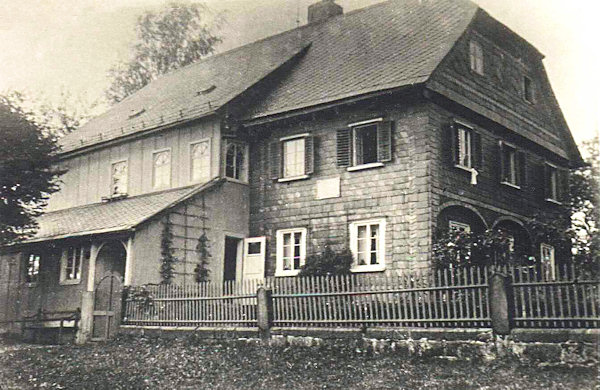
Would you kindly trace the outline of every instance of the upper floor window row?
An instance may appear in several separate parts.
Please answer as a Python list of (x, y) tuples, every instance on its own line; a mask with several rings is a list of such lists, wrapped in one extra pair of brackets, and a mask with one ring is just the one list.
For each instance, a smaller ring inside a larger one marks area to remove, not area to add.
[(273, 180), (286, 181), (306, 178), (313, 173), (314, 159), (314, 139), (310, 134), (306, 133), (281, 138), (269, 144), (270, 166), (270, 173)]
[[(469, 58), (470, 70), (475, 73), (482, 76), (485, 75), (485, 68), (484, 51), (480, 42), (473, 39), (469, 41)], [(515, 86), (516, 89), (522, 91), (522, 98), (529, 103), (535, 103), (535, 86), (534, 81), (529, 77), (523, 74), (521, 86)], [(503, 67), (502, 63), (498, 63), (496, 69), (496, 75), (500, 80), (504, 80), (502, 67)], [(501, 58), (505, 58), (502, 54)]]
[(376, 119), (350, 124), (347, 128), (338, 130), (336, 136), (336, 155), (338, 167), (346, 167), (350, 171), (379, 166), (392, 160), (392, 122), (378, 118)]
[[(533, 167), (528, 167), (527, 153), (513, 144), (500, 140), (498, 146), (497, 158), (493, 157), (495, 153), (489, 154), (489, 161), (495, 161), (500, 183), (510, 188), (520, 189), (527, 185), (528, 180), (532, 180), (532, 189), (544, 195), (544, 199), (553, 202), (560, 202), (568, 185), (568, 172), (549, 163), (544, 163), (543, 166), (537, 164)], [(450, 146), (446, 148), (452, 166), (468, 171), (475, 177), (483, 172), (483, 149), (480, 132), (476, 131), (473, 127), (455, 121), (449, 128), (446, 144)], [(529, 178), (527, 173), (536, 169), (535, 175)], [(537, 172), (538, 167), (544, 168), (544, 172)], [(472, 177), (471, 184), (478, 184)]]

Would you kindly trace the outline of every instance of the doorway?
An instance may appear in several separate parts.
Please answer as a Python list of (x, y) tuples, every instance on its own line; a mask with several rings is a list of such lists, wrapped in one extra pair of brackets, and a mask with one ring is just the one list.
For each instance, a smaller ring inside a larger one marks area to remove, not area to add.
[(224, 270), (223, 279), (225, 282), (230, 281), (235, 281), (237, 273), (238, 267), (238, 262), (240, 243), (243, 239), (227, 236), (225, 237), (224, 260)]

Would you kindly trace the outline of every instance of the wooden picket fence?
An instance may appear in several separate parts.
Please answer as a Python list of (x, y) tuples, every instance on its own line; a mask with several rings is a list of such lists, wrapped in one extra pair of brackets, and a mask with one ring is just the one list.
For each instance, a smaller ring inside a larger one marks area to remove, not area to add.
[(542, 270), (536, 267), (526, 267), (504, 268), (499, 270), (509, 276), (512, 284), (514, 326), (521, 328), (600, 328), (600, 281), (587, 277), (579, 275), (574, 266), (563, 265), (551, 270)]
[(258, 288), (259, 280), (250, 280), (245, 282), (202, 283), (183, 286), (173, 285), (150, 285), (136, 288), (126, 293), (122, 324), (129, 325), (193, 327), (256, 327), (256, 292)]
[(375, 326), (420, 327), (490, 327), (488, 303), (488, 287), (486, 270), (481, 268), (470, 268), (427, 272), (414, 272), (396, 276), (364, 274), (293, 278), (277, 278), (267, 280), (267, 286), (273, 289), (274, 317), (274, 326), (284, 327), (297, 326), (326, 327), (371, 327)]
[(489, 278), (494, 273), (505, 274), (508, 279), (509, 310), (515, 327), (558, 328), (588, 328), (600, 326), (599, 281), (577, 277), (574, 268), (565, 266), (551, 273), (530, 267), (487, 267), (453, 268), (431, 271), (412, 272), (399, 275), (362, 274), (310, 277), (271, 278), (241, 282), (205, 283), (185, 286), (165, 285), (138, 287), (128, 293), (124, 303), (123, 324), (143, 326), (232, 327), (254, 327), (258, 326), (257, 311), (257, 290), (261, 286), (271, 290), (272, 303), (269, 307), (273, 327), (339, 327), (350, 328), (373, 327), (445, 327), (450, 328), (491, 327), (489, 292)]

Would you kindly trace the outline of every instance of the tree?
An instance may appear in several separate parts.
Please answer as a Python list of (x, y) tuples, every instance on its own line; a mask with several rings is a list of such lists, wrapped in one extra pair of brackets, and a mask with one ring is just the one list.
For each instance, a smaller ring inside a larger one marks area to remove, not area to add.
[(571, 219), (571, 229), (574, 260), (583, 270), (594, 273), (600, 273), (600, 139), (597, 135), (594, 139), (583, 142), (581, 147), (586, 157), (586, 165), (572, 170), (570, 177), (571, 200), (569, 204)]
[(90, 103), (85, 99), (80, 96), (76, 97), (66, 90), (61, 90), (60, 95), (53, 101), (46, 97), (20, 91), (12, 90), (4, 93), (2, 99), (12, 107), (18, 108), (29, 121), (34, 123), (46, 133), (50, 133), (55, 137), (59, 138), (75, 130), (92, 116), (92, 110), (99, 106), (98, 102)]
[(58, 177), (65, 172), (56, 167), (57, 153), (59, 148), (55, 137), (30, 120), (25, 112), (5, 97), (0, 97), (0, 158), (0, 245), (11, 243), (30, 236), (34, 232), (37, 225), (34, 218), (41, 214), (42, 209), (46, 206), (49, 195), (59, 190)]
[(214, 46), (222, 40), (212, 32), (214, 28), (207, 21), (210, 10), (203, 4), (184, 4), (172, 3), (157, 13), (147, 12), (138, 18), (136, 29), (138, 41), (132, 48), (132, 53), (130, 61), (121, 63), (109, 70), (109, 76), (113, 81), (105, 94), (110, 103), (117, 103), (163, 74), (190, 64), (214, 52)]

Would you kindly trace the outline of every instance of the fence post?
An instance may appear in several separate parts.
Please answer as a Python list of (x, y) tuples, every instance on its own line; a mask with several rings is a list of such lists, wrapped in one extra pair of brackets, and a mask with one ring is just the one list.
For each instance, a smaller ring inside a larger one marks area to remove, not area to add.
[(512, 291), (512, 285), (509, 277), (495, 272), (490, 279), (489, 286), (489, 301), (492, 326), (494, 333), (501, 335), (506, 335), (510, 333), (511, 327), (511, 321), (512, 313), (509, 299)]
[(260, 286), (257, 291), (257, 321), (260, 335), (261, 339), (266, 339), (270, 338), (270, 329), (272, 325), (273, 319), (273, 308), (272, 289), (263, 287), (265, 286)]

